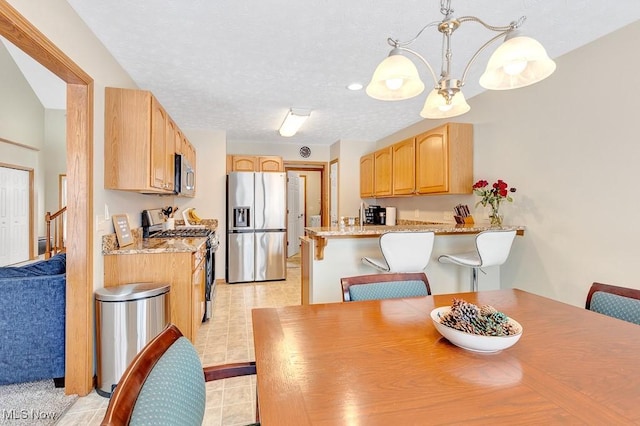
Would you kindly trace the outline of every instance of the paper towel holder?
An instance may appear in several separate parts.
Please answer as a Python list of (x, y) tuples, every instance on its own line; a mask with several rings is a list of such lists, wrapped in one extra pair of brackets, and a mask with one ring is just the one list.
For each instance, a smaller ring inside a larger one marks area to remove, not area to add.
[(389, 226), (396, 226), (396, 214), (397, 212), (396, 207), (386, 207), (386, 225)]

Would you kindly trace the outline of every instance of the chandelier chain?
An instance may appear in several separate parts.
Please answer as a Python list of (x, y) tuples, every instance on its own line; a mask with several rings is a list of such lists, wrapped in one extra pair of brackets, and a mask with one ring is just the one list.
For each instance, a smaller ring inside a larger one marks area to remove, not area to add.
[(451, 5), (451, 0), (441, 0), (440, 12), (447, 18), (454, 13), (454, 10), (451, 8), (450, 3)]

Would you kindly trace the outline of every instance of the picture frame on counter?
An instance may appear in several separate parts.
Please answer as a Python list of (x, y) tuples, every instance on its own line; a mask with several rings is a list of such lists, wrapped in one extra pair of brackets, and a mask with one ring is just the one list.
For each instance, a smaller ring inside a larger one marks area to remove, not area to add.
[(127, 215), (125, 214), (118, 214), (112, 216), (113, 223), (119, 247), (124, 247), (133, 244), (133, 237)]

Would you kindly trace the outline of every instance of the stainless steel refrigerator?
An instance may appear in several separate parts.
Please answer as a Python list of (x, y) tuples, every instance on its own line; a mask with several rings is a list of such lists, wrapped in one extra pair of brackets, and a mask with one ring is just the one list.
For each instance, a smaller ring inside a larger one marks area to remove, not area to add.
[(279, 280), (286, 279), (286, 174), (273, 172), (230, 172), (227, 177), (227, 246), (226, 279), (228, 283)]

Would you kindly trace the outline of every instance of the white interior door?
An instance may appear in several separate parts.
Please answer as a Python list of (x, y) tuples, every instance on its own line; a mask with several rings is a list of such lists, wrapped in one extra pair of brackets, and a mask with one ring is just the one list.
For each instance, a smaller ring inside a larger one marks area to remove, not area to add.
[(300, 195), (300, 177), (298, 173), (289, 171), (287, 174), (287, 213), (287, 257), (293, 256), (299, 252), (299, 238), (301, 235), (301, 229), (299, 223), (299, 218), (301, 210)]
[(306, 214), (307, 206), (306, 208), (307, 201), (306, 192), (307, 184), (307, 180), (305, 175), (300, 175), (299, 182), (299, 189), (298, 193), (299, 201), (298, 203), (299, 207), (298, 222), (299, 234), (300, 236), (304, 235), (304, 227), (307, 226), (307, 212)]
[(29, 260), (29, 240), (30, 236), (29, 229), (30, 176), (29, 171), (0, 167), (0, 267)]

